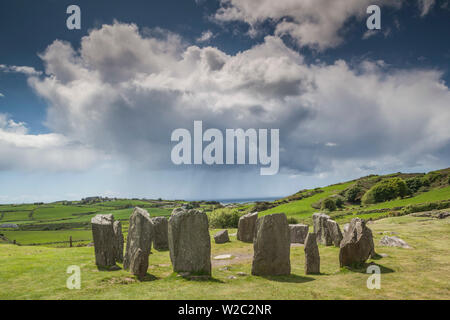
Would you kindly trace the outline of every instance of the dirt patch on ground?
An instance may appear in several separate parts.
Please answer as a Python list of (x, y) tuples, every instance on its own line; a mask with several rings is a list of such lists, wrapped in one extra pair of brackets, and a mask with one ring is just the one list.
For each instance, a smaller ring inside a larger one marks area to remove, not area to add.
[(214, 257), (212, 257), (212, 267), (223, 266), (242, 263), (247, 262), (252, 260), (253, 256), (253, 254), (243, 253), (237, 253), (230, 252), (224, 254), (231, 254), (233, 258), (229, 259), (219, 260), (214, 260)]

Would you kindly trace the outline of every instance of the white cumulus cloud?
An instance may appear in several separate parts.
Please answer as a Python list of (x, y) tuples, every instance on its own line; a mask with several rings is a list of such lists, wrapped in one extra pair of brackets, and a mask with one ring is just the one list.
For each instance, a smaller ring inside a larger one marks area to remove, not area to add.
[[(193, 120), (203, 120), (205, 127), (220, 128), (280, 128), (280, 160), (283, 171), (309, 172), (358, 168), (373, 168), (380, 169), (399, 166), (448, 165), (450, 141), (449, 120), (450, 91), (442, 80), (442, 74), (436, 70), (393, 70), (383, 61), (365, 61), (359, 65), (353, 66), (342, 60), (329, 64), (307, 65), (300, 54), (288, 48), (278, 36), (267, 36), (263, 42), (245, 51), (230, 55), (214, 47), (187, 46), (175, 35), (153, 36), (143, 35), (135, 25), (116, 23), (92, 31), (82, 39), (80, 49), (76, 51), (67, 43), (55, 40), (41, 56), (46, 66), (46, 76), (29, 80), (35, 91), (49, 103), (47, 124), (56, 134), (147, 168), (173, 167), (170, 158), (170, 133), (177, 128), (192, 128)], [(336, 146), (331, 149), (330, 140)]]

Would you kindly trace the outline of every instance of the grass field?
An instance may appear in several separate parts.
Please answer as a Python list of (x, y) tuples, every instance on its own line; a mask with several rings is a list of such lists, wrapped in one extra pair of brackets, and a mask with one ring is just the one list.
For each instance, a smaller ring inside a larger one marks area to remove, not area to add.
[[(20, 247), (7, 244), (0, 244), (0, 299), (450, 299), (450, 257), (448, 245), (450, 238), (450, 219), (440, 220), (404, 216), (379, 220), (369, 225), (374, 234), (377, 253), (387, 254), (387, 257), (371, 261), (379, 265), (382, 271), (380, 290), (369, 290), (366, 286), (368, 275), (364, 270), (356, 270), (340, 269), (338, 263), (338, 248), (320, 246), (321, 262), (321, 275), (305, 275), (303, 246), (291, 246), (292, 275), (279, 277), (260, 277), (250, 276), (253, 245), (236, 241), (235, 237), (231, 237), (232, 242), (224, 245), (212, 244), (212, 256), (229, 253), (239, 258), (225, 261), (231, 268), (225, 271), (222, 265), (213, 265), (213, 279), (200, 281), (184, 279), (172, 273), (168, 252), (153, 252), (149, 259), (150, 265), (146, 279), (140, 282), (124, 270), (112, 271), (99, 271), (94, 264), (94, 251), (93, 247), (67, 248), (53, 248), (33, 246), (24, 246)], [(391, 248), (377, 246), (382, 233), (387, 231), (394, 232), (411, 245), (414, 249)], [(71, 265), (78, 265), (81, 269), (82, 286), (80, 290), (70, 290), (66, 288), (66, 268)], [(237, 272), (245, 272), (246, 276), (239, 276)], [(237, 279), (228, 279), (233, 275)]]
[[(145, 208), (152, 217), (169, 216), (173, 208), (183, 204), (196, 205), (208, 214), (216, 208), (216, 204), (201, 202), (117, 199), (112, 201), (92, 202), (81, 201), (40, 204), (0, 205), (0, 224), (13, 223), (18, 225), (18, 229), (0, 229), (0, 299), (355, 299), (450, 299), (450, 251), (448, 247), (450, 232), (450, 219), (442, 220), (409, 217), (404, 208), (409, 205), (419, 205), (427, 210), (429, 203), (435, 204), (450, 200), (450, 169), (440, 171), (438, 179), (408, 197), (364, 206), (346, 202), (340, 210), (326, 212), (341, 225), (356, 217), (377, 220), (368, 226), (374, 231), (377, 252), (389, 255), (384, 258), (372, 261), (380, 266), (383, 272), (381, 290), (367, 290), (366, 285), (367, 275), (364, 270), (340, 269), (338, 265), (338, 247), (320, 247), (322, 274), (313, 276), (304, 274), (304, 255), (302, 246), (291, 246), (292, 275), (288, 277), (270, 277), (266, 278), (250, 276), (253, 245), (236, 241), (234, 236), (231, 243), (220, 245), (212, 244), (212, 255), (232, 254), (234, 259), (213, 263), (213, 279), (205, 281), (188, 280), (173, 274), (168, 252), (154, 252), (150, 257), (149, 275), (142, 283), (123, 270), (111, 272), (99, 271), (94, 264), (94, 248), (85, 246), (92, 241), (90, 220), (97, 214), (112, 213), (117, 221), (121, 219), (125, 238), (128, 230), (128, 220), (135, 205)], [(270, 209), (255, 209), (255, 203), (236, 205), (229, 210), (237, 211), (240, 215), (258, 210), (260, 216), (275, 213), (283, 213), (299, 222), (312, 225), (312, 214), (320, 210), (311, 207), (328, 197), (342, 197), (346, 190), (358, 181), (367, 189), (382, 178), (400, 176), (405, 179), (416, 174), (394, 174), (386, 176), (372, 176), (312, 190), (303, 190), (291, 196), (261, 205), (268, 205)], [(395, 232), (412, 246), (412, 250), (377, 247), (381, 234), (386, 231)], [(82, 290), (69, 290), (64, 286), (67, 278), (66, 270), (70, 264), (82, 267)], [(74, 247), (69, 248), (69, 237), (72, 237)], [(225, 264), (230, 264), (230, 270), (222, 269)], [(245, 272), (247, 276), (239, 276), (237, 272)], [(404, 216), (391, 218), (394, 214)], [(12, 245), (14, 239), (18, 245)]]

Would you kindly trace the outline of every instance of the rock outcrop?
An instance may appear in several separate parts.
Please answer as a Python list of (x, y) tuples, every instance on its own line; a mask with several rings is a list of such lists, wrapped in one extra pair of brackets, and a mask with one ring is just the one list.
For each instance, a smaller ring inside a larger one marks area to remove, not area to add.
[(252, 274), (260, 276), (277, 275), (289, 275), (291, 271), (290, 258), (290, 241), (288, 221), (285, 214), (281, 213), (275, 214), (267, 215), (257, 219), (255, 229), (255, 238), (253, 242), (254, 250), (254, 254), (252, 266)]
[(366, 221), (359, 218), (354, 218), (350, 223), (349, 228), (340, 244), (340, 250), (339, 259), (341, 267), (364, 263), (368, 258), (375, 255), (373, 237), (372, 232), (366, 225)]
[(395, 236), (383, 236), (381, 240), (380, 241), (380, 245), (384, 246), (393, 247), (398, 247), (410, 249), (411, 247), (403, 240)]
[(168, 233), (170, 256), (174, 271), (177, 272), (202, 273), (202, 274), (211, 275), (211, 243), (208, 225), (208, 219), (205, 213), (195, 210), (186, 210), (177, 208), (173, 211), (169, 220)]
[(258, 212), (253, 212), (255, 213), (249, 213), (241, 217), (240, 218), (238, 224), (237, 239), (244, 242), (253, 242), (253, 241), (255, 230), (256, 221), (258, 217)]
[(222, 231), (218, 231), (214, 236), (214, 239), (216, 244), (222, 244), (228, 242), (230, 242), (228, 234), (228, 230), (220, 230)]

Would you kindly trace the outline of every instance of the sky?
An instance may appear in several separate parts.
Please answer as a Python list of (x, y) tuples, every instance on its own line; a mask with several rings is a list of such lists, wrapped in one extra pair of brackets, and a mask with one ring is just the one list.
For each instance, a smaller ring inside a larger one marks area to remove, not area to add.
[[(123, 1), (3, 0), (0, 4), (0, 203), (15, 203), (79, 199), (88, 196), (189, 199), (265, 198), (289, 195), (301, 189), (327, 185), (368, 175), (396, 172), (425, 172), (450, 166), (450, 0), (334, 0), (249, 0)], [(262, 177), (259, 165), (175, 165), (171, 160), (171, 133), (179, 127), (192, 131), (195, 120), (203, 122), (204, 129), (279, 129), (279, 173)], [(366, 8), (374, 3), (381, 8), (381, 30), (368, 30)], [(69, 30), (66, 25), (68, 5), (77, 4), (81, 10), (81, 30)]]

